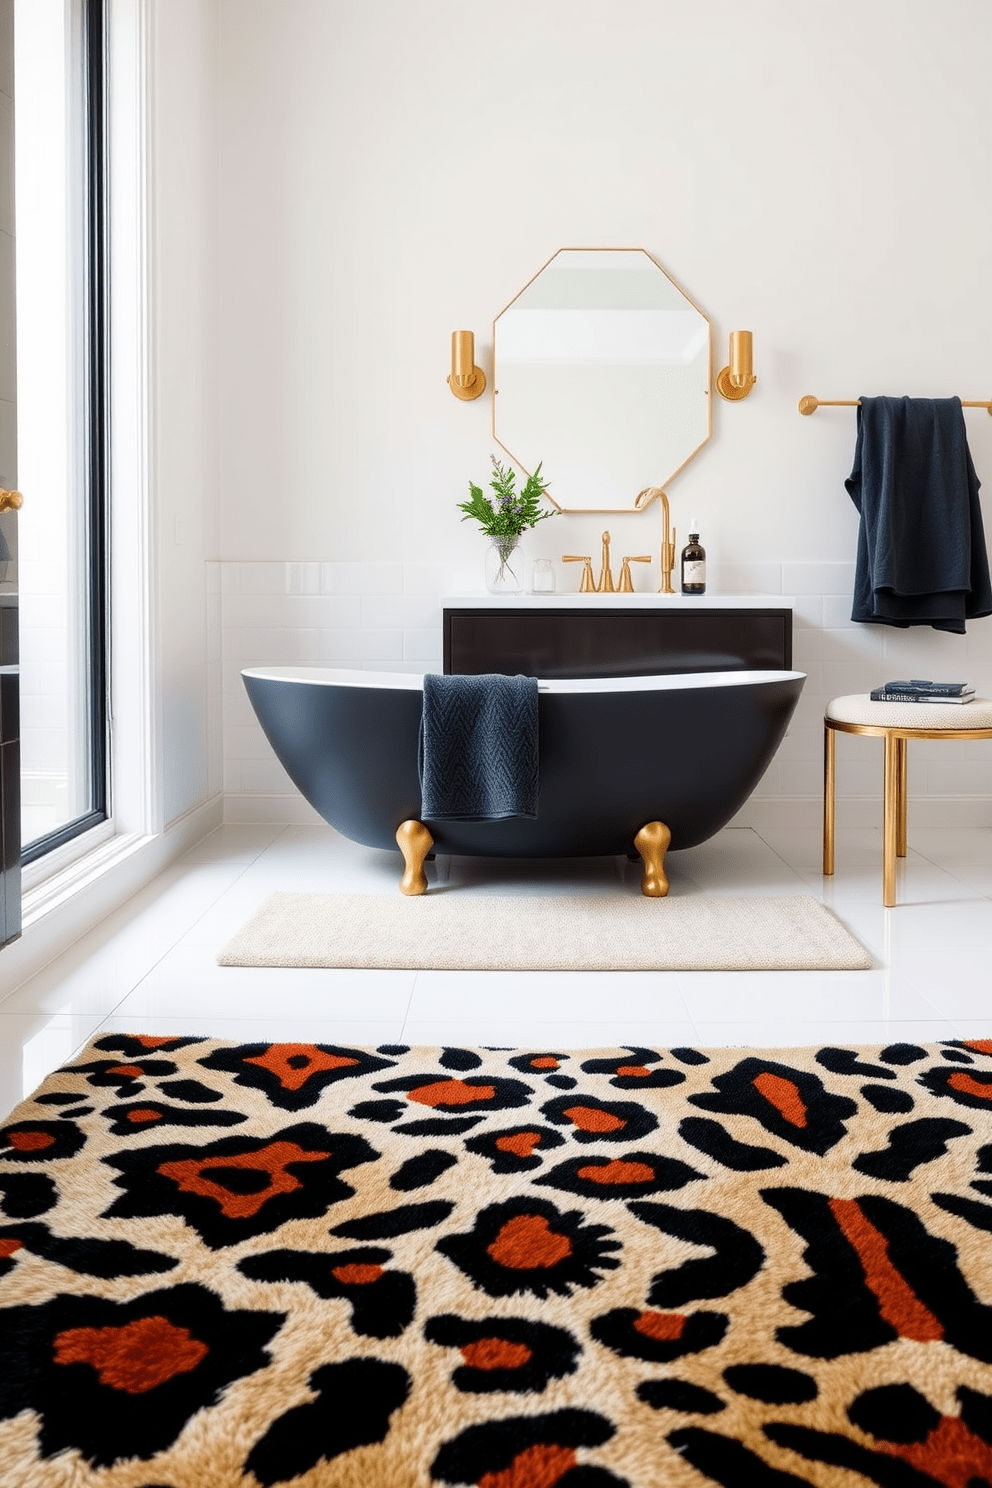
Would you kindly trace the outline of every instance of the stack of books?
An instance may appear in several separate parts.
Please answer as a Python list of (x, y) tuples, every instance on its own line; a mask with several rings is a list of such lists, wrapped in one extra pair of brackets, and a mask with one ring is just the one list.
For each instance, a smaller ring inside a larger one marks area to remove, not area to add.
[(873, 701), (954, 704), (965, 704), (971, 702), (975, 694), (975, 688), (965, 682), (940, 682), (924, 679), (891, 680), (871, 691), (870, 696)]

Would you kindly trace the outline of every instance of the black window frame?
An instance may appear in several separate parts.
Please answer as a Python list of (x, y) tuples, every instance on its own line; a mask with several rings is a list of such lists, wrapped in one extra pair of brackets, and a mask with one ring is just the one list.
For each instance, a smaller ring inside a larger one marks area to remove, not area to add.
[(82, 463), (86, 517), (85, 566), (87, 573), (88, 666), (87, 670), (90, 782), (90, 809), (72, 820), (23, 846), (20, 861), (28, 865), (106, 821), (109, 814), (109, 680), (110, 646), (109, 584), (110, 393), (107, 0), (80, 0), (80, 27), (82, 135), (82, 227), (84, 304), (82, 310), (84, 344), (82, 397), (85, 405), (82, 421), (85, 448)]

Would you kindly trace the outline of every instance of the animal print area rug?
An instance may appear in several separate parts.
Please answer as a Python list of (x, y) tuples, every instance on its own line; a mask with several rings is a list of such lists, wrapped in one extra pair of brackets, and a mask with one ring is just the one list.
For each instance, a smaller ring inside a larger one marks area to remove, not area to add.
[(992, 1477), (992, 1041), (772, 1050), (485, 1050), (252, 1043), (108, 1035), (51, 1078), (0, 1127), (0, 1482), (4, 1488), (387, 1488), (652, 1488), (676, 1485), (982, 1488)]

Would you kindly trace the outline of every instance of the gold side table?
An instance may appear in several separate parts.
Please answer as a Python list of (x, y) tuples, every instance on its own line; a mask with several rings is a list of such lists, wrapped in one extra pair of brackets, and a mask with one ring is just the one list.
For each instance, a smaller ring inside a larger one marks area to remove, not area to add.
[(883, 839), (883, 906), (891, 907), (896, 905), (896, 859), (907, 855), (907, 752), (910, 739), (992, 739), (992, 700), (975, 698), (969, 704), (901, 703), (874, 702), (866, 693), (835, 698), (827, 706), (824, 717), (824, 769), (823, 874), (830, 877), (834, 874), (836, 733), (840, 732), (884, 738)]

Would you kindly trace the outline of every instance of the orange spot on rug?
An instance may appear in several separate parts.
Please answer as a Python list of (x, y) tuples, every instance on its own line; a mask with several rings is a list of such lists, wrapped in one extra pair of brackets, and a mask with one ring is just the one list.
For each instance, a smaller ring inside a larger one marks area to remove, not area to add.
[(882, 1234), (864, 1215), (856, 1201), (833, 1198), (829, 1201), (831, 1210), (845, 1236), (857, 1253), (863, 1267), (867, 1284), (877, 1298), (882, 1316), (901, 1337), (923, 1342), (941, 1340), (945, 1334), (940, 1323), (919, 1299), (889, 1258), (887, 1242)]
[(765, 1070), (751, 1082), (761, 1095), (791, 1124), (799, 1128), (804, 1128), (807, 1124), (807, 1109), (794, 1082)]
[(950, 1087), (969, 1095), (992, 1102), (992, 1083), (983, 1083), (976, 1080), (966, 1072), (957, 1070), (950, 1075), (948, 1082)]
[(572, 1244), (568, 1237), (558, 1234), (550, 1229), (547, 1219), (542, 1216), (525, 1214), (516, 1216), (503, 1225), (495, 1239), (487, 1248), (488, 1253), (498, 1264), (517, 1270), (553, 1267), (572, 1253)]
[[(179, 1190), (214, 1199), (227, 1219), (253, 1217), (269, 1199), (277, 1194), (291, 1192), (301, 1187), (300, 1181), (286, 1170), (289, 1163), (312, 1162), (327, 1160), (328, 1152), (303, 1150), (296, 1142), (274, 1142), (258, 1151), (209, 1159), (190, 1159), (160, 1164), (157, 1171), (177, 1184)], [(259, 1192), (246, 1194), (236, 1193), (205, 1176), (209, 1171), (221, 1172), (225, 1169), (247, 1169), (269, 1173), (269, 1184)]]
[(331, 1055), (311, 1044), (292, 1043), (288, 1044), (272, 1044), (262, 1055), (246, 1057), (245, 1062), (259, 1066), (274, 1075), (284, 1089), (297, 1091), (314, 1074), (359, 1065), (359, 1060), (354, 1057)]
[(948, 1488), (969, 1488), (970, 1484), (992, 1481), (992, 1446), (977, 1437), (959, 1417), (943, 1417), (940, 1423), (923, 1442), (899, 1443), (873, 1439), (877, 1448), (906, 1461)]
[(572, 1449), (550, 1444), (539, 1444), (526, 1449), (515, 1458), (509, 1467), (499, 1472), (488, 1473), (479, 1479), (478, 1488), (553, 1488), (565, 1473), (577, 1465), (577, 1459)]
[(377, 1281), (383, 1274), (383, 1268), (374, 1264), (367, 1264), (353, 1263), (332, 1268), (331, 1274), (340, 1282), (345, 1285), (366, 1285)]
[(14, 1131), (7, 1134), (9, 1143), (15, 1150), (24, 1152), (42, 1150), (54, 1144), (55, 1138), (49, 1133), (38, 1131)]
[(588, 1165), (577, 1170), (577, 1176), (585, 1180), (604, 1185), (613, 1185), (652, 1181), (655, 1176), (654, 1170), (645, 1163), (614, 1160), (604, 1165)]
[(131, 1394), (146, 1393), (176, 1376), (193, 1371), (209, 1351), (207, 1346), (192, 1336), (187, 1328), (179, 1327), (160, 1315), (136, 1320), (121, 1327), (75, 1328), (59, 1333), (54, 1340), (54, 1361), (61, 1365), (84, 1363), (92, 1365), (99, 1375), (101, 1384)]
[(497, 1337), (481, 1338), (463, 1346), (460, 1351), (467, 1365), (485, 1371), (520, 1368), (530, 1361), (533, 1352), (528, 1346)]
[(460, 1080), (442, 1080), (408, 1091), (408, 1098), (421, 1104), (430, 1106), (449, 1105), (466, 1105), (479, 1101), (492, 1101), (497, 1093), (492, 1085), (472, 1085)]
[(680, 1314), (645, 1311), (632, 1323), (636, 1331), (657, 1341), (674, 1341), (681, 1338), (687, 1321), (686, 1317)]
[(577, 1105), (567, 1108), (563, 1113), (581, 1130), (596, 1132), (616, 1131), (627, 1124), (624, 1120), (606, 1111), (590, 1107)]
[(503, 1136), (496, 1139), (495, 1145), (499, 1149), (523, 1158), (529, 1157), (534, 1147), (538, 1145), (541, 1139), (541, 1134), (536, 1132), (523, 1132)]

